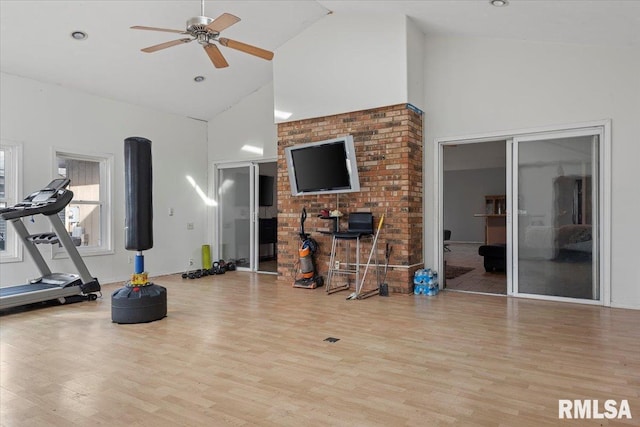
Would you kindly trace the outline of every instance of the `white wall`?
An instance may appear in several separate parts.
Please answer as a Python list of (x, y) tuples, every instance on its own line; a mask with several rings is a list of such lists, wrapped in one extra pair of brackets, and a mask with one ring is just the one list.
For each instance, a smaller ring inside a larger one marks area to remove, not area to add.
[(424, 52), (425, 36), (414, 21), (409, 18), (406, 18), (407, 27), (406, 30), (407, 55), (406, 60), (407, 66), (407, 102), (423, 110), (425, 100), (423, 99), (424, 87)]
[(480, 242), (485, 243), (485, 217), (475, 217), (476, 214), (482, 214), (486, 212), (485, 195), (500, 195), (506, 193), (506, 167), (500, 168), (466, 169), (448, 171), (444, 172), (443, 219), (443, 229), (452, 230), (451, 241), (470, 242)]
[[(273, 160), (277, 159), (277, 126), (274, 122), (273, 84), (268, 84), (245, 98), (240, 102), (210, 120), (208, 128), (208, 159), (211, 173), (213, 169), (213, 165), (219, 163)], [(209, 231), (212, 238), (212, 253), (214, 258), (219, 258), (224, 255), (219, 252), (218, 243), (222, 237), (218, 235), (216, 223), (218, 219), (218, 208), (213, 208), (209, 217), (210, 227)], [(242, 145), (249, 145), (263, 149), (262, 155), (241, 150)], [(217, 198), (213, 177), (210, 177), (209, 184), (212, 197)], [(272, 208), (277, 212), (277, 205)], [(235, 250), (229, 246), (229, 251)]]
[(366, 15), (333, 13), (316, 22), (305, 31), (278, 48), (274, 61), (275, 109), (292, 113), (290, 120), (319, 117), (408, 102), (407, 63), (407, 18), (402, 15)]
[[(433, 175), (434, 139), (496, 133), (554, 125), (562, 125), (612, 118), (612, 301), (614, 305), (640, 308), (640, 268), (634, 260), (639, 257), (640, 228), (636, 224), (636, 212), (640, 210), (640, 198), (636, 197), (638, 179), (634, 172), (640, 156), (640, 143), (636, 143), (640, 130), (640, 55), (637, 49), (490, 39), (447, 37), (426, 38), (424, 42), (423, 102), (413, 101), (412, 97), (419, 84), (412, 73), (416, 42), (412, 37), (415, 31), (405, 17), (386, 17), (384, 26), (375, 17), (332, 14), (317, 22), (304, 32), (278, 49), (274, 64), (274, 97), (276, 108), (295, 113), (289, 120), (321, 116), (408, 101), (425, 110), (425, 263), (429, 265), (435, 263), (433, 225), (435, 188)], [(253, 157), (231, 148), (231, 143), (253, 139), (265, 141), (272, 137), (272, 145), (266, 142), (265, 153), (276, 150), (276, 128), (270, 122), (271, 118), (269, 94), (259, 91), (210, 122), (210, 160), (241, 160)], [(412, 57), (406, 58), (405, 49)]]
[[(277, 129), (273, 123), (274, 89), (277, 108), (295, 113), (290, 120), (327, 115), (410, 101), (419, 83), (408, 71), (407, 53), (414, 50), (411, 33), (415, 33), (404, 16), (380, 17), (331, 14), (280, 48), (274, 63), (274, 85), (265, 86), (207, 124), (4, 74), (0, 75), (0, 137), (24, 143), (24, 192), (39, 188), (51, 178), (51, 146), (115, 154), (115, 255), (87, 258), (88, 267), (102, 282), (126, 279), (131, 270), (119, 228), (124, 222), (122, 162), (123, 139), (131, 135), (145, 136), (154, 142), (154, 212), (155, 247), (147, 253), (147, 269), (153, 274), (181, 271), (187, 258), (198, 258), (200, 244), (206, 243), (206, 210), (184, 178), (188, 173), (204, 188), (207, 184), (207, 162), (232, 161), (277, 157)], [(435, 192), (432, 164), (435, 139), (581, 122), (612, 118), (612, 304), (640, 309), (640, 228), (637, 221), (639, 207), (637, 166), (640, 153), (640, 51), (636, 49), (489, 39), (437, 37), (424, 40), (424, 100), (419, 107), (425, 110), (425, 243), (434, 241), (432, 202)], [(0, 285), (14, 284), (34, 274), (30, 261), (1, 265)], [(244, 143), (264, 147), (262, 157), (238, 150)], [(435, 262), (434, 246), (426, 243), (426, 265)], [(195, 222), (195, 231), (186, 233), (186, 222)], [(175, 207), (175, 217), (166, 216), (168, 207)]]
[[(191, 175), (202, 188), (207, 189), (207, 136), (207, 123), (106, 99), (80, 92), (3, 73), (0, 77), (0, 135), (3, 140), (21, 141), (23, 145), (23, 190), (26, 194), (40, 189), (51, 180), (53, 171), (53, 147), (73, 152), (79, 150), (83, 152), (113, 154), (115, 162), (113, 186), (114, 204), (114, 254), (84, 257), (90, 271), (101, 283), (128, 280), (133, 270), (127, 259), (135, 253), (124, 250), (124, 139), (130, 136), (141, 136), (151, 139), (153, 162), (154, 248), (145, 252), (145, 269), (152, 275), (180, 272), (185, 269), (189, 258), (200, 259), (200, 245), (206, 242), (206, 211), (203, 203), (186, 179), (186, 175)], [(15, 285), (38, 274), (26, 251), (23, 262), (0, 265), (0, 286)], [(50, 261), (52, 270), (74, 272), (69, 260)], [(39, 246), (48, 262), (50, 249)], [(194, 230), (187, 231), (187, 222), (194, 222)], [(42, 216), (37, 226), (49, 224)], [(168, 217), (169, 207), (174, 207), (174, 216)]]
[[(612, 119), (612, 223), (611, 230), (612, 258), (611, 297), (613, 306), (640, 308), (640, 245), (640, 228), (637, 224), (637, 213), (640, 209), (637, 168), (640, 157), (640, 60), (640, 49), (515, 41), (511, 40), (443, 37), (427, 38), (425, 54), (425, 156), (427, 160), (425, 177), (426, 223), (426, 242), (431, 242), (434, 236), (432, 219), (435, 214), (431, 202), (435, 191), (433, 174), (429, 173), (434, 155), (434, 140), (438, 138), (463, 136), (605, 119)], [(426, 244), (426, 263), (435, 262), (434, 245)]]
[[(274, 107), (273, 84), (269, 83), (250, 95), (237, 104), (210, 120), (208, 128), (208, 162), (247, 161), (265, 159), (275, 159), (277, 155), (277, 126), (274, 122), (273, 111)], [(261, 155), (241, 150), (242, 145), (252, 145), (263, 149), (263, 154)]]

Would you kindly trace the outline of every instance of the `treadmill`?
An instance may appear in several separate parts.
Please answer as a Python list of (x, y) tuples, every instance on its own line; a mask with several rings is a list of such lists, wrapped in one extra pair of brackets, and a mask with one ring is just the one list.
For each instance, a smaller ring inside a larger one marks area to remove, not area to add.
[[(71, 201), (73, 197), (73, 192), (67, 189), (70, 181), (67, 177), (54, 180), (43, 189), (29, 195), (21, 202), (13, 206), (5, 208), (0, 208), (0, 217), (8, 222), (11, 222), (23, 244), (38, 268), (40, 277), (31, 280), (26, 284), (0, 288), (0, 310), (34, 303), (57, 300), (61, 303), (89, 300), (96, 300), (101, 289), (97, 279), (91, 276), (72, 239), (58, 215)], [(59, 244), (64, 247), (79, 274), (61, 273), (52, 273), (36, 244)], [(54, 229), (53, 233), (29, 234), (23, 219), (37, 214), (46, 215)]]

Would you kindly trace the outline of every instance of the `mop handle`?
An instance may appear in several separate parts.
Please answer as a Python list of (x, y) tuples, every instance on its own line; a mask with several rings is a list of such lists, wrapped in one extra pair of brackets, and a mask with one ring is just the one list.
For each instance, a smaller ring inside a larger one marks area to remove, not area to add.
[(361, 290), (364, 283), (371, 260), (372, 257), (375, 250), (378, 238), (384, 219), (384, 214), (383, 214), (378, 225), (376, 233), (369, 256), (365, 270), (363, 274), (363, 277), (361, 281), (359, 289), (355, 290), (357, 294)]

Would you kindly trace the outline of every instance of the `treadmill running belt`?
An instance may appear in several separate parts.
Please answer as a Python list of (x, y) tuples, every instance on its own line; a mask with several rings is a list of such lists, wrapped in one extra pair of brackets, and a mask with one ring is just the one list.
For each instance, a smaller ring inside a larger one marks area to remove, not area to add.
[(60, 288), (58, 285), (39, 283), (33, 284), (25, 284), (23, 285), (0, 288), (0, 297), (5, 297), (13, 295), (25, 293), (30, 292), (40, 291), (49, 289)]

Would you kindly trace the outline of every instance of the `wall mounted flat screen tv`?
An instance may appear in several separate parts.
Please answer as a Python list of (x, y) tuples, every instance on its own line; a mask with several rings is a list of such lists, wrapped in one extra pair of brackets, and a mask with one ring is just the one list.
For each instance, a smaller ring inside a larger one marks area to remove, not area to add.
[(349, 136), (317, 142), (297, 145), (285, 148), (285, 154), (287, 163), (292, 195), (305, 195), (356, 192), (360, 191), (360, 186), (353, 137)]

